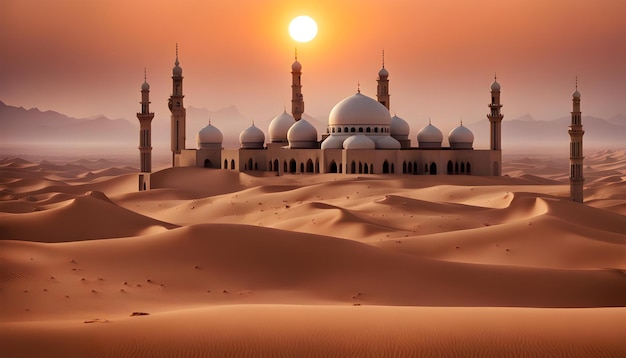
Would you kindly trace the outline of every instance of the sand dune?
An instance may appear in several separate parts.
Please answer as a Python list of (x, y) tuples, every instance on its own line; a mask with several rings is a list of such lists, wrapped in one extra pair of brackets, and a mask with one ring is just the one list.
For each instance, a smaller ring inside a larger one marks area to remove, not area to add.
[[(136, 192), (137, 176), (127, 164), (106, 160), (79, 160), (61, 163), (31, 162), (16, 158), (0, 159), (0, 351), (13, 356), (122, 356), (187, 355), (244, 356), (252, 354), (294, 356), (407, 356), (438, 355), (513, 356), (625, 356), (626, 258), (626, 149), (610, 149), (585, 154), (585, 206), (568, 201), (567, 160), (519, 156), (504, 162), (504, 177), (384, 175), (286, 175), (193, 168), (171, 168), (152, 174), (153, 191)], [(134, 311), (151, 313), (143, 317), (128, 317)]]

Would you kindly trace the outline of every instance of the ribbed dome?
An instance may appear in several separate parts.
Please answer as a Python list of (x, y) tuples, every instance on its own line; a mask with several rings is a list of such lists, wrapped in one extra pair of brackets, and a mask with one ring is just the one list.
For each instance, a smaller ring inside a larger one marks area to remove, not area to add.
[(241, 148), (248, 149), (253, 149), (262, 148), (265, 140), (265, 136), (263, 132), (253, 124), (249, 127), (241, 132), (239, 139), (241, 144)]
[(443, 135), (441, 131), (430, 123), (419, 131), (417, 136), (418, 144), (420, 148), (440, 148), (443, 140)]
[(296, 122), (294, 118), (289, 114), (286, 111), (281, 114), (275, 117), (270, 123), (269, 128), (269, 132), (270, 142), (275, 143), (287, 142), (287, 134), (291, 126)]
[(334, 106), (329, 115), (329, 126), (338, 125), (353, 125), (390, 126), (390, 115), (388, 110), (381, 104), (377, 101), (360, 93), (357, 93), (344, 99)]
[(461, 124), (461, 125), (452, 130), (449, 134), (448, 137), (449, 142), (452, 149), (472, 149), (473, 146), (474, 136), (472, 132)]
[(576, 89), (574, 93), (573, 91), (572, 97), (573, 95), (573, 98), (580, 98), (581, 96), (580, 92)]
[(150, 89), (150, 85), (146, 82), (148, 81), (144, 81), (144, 82), (141, 87), (142, 90), (145, 91)]
[(494, 79), (494, 81), (491, 86), (491, 91), (495, 91), (494, 92), (500, 91), (501, 87), (499, 83)]
[(382, 136), (381, 138), (376, 141), (375, 145), (376, 149), (399, 149), (401, 148), (401, 144), (397, 140), (390, 136)]
[(382, 67), (378, 74), (379, 77), (388, 77), (389, 75), (388, 71), (383, 67)]
[(321, 149), (343, 149), (343, 143), (346, 138), (345, 136), (333, 135), (331, 135), (325, 139), (321, 144)]
[(198, 132), (196, 137), (197, 147), (200, 148), (214, 148), (219, 147), (220, 149), (223, 139), (223, 135), (220, 130), (209, 123), (209, 124)]
[(356, 134), (358, 135), (353, 135), (346, 139), (343, 143), (343, 148), (348, 150), (361, 149), (375, 149), (376, 145), (371, 139), (366, 136), (362, 134)]
[(301, 63), (297, 60), (296, 59), (292, 65), (292, 71), (295, 72), (301, 72), (302, 68), (302, 67)]
[(317, 132), (313, 125), (304, 119), (301, 119), (291, 126), (288, 131), (287, 135), (289, 143), (290, 148), (317, 148)]
[(405, 120), (395, 115), (391, 118), (390, 125), (390, 131), (391, 136), (402, 139), (408, 139), (410, 131), (409, 124)]

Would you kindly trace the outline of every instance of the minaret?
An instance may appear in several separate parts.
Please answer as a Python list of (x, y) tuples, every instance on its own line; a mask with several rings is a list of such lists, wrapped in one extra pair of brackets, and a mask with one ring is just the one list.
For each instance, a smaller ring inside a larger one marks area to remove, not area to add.
[[(503, 114), (501, 112), (502, 105), (500, 101), (500, 93), (501, 85), (497, 82), (497, 78), (498, 77), (494, 76), (494, 81), (491, 86), (491, 103), (489, 104), (490, 112), (487, 116), (489, 120), (490, 124), (490, 150), (501, 151), (501, 123), (503, 118)], [(494, 175), (500, 175), (498, 172), (498, 174), (494, 173)]]
[(183, 104), (183, 82), (182, 69), (179, 65), (178, 54), (178, 45), (176, 45), (176, 58), (172, 76), (173, 84), (172, 94), (171, 95), (168, 102), (168, 106), (171, 112), (171, 140), (172, 162), (172, 166), (177, 166), (176, 159), (176, 155), (181, 153), (181, 150), (185, 149), (185, 143), (186, 137), (185, 133), (186, 129), (186, 111)]
[(573, 109), (571, 113), (571, 124), (568, 131), (570, 136), (570, 197), (573, 202), (583, 203), (583, 186), (584, 182), (583, 171), (583, 138), (584, 132), (581, 120), (580, 101), (581, 96), (577, 88), (577, 79), (576, 82), (576, 89), (572, 96), (573, 105)]
[(382, 67), (379, 72), (377, 82), (378, 82), (377, 89), (377, 100), (382, 104), (389, 110), (390, 107), (389, 82), (388, 78), (389, 74), (385, 68), (384, 59), (384, 49), (382, 55)]
[(302, 73), (301, 72), (302, 66), (297, 59), (297, 50), (296, 48), (295, 57), (295, 61), (292, 65), (292, 101), (292, 115), (296, 121), (300, 120), (304, 111), (304, 104), (302, 92), (301, 77)]
[(150, 112), (149, 106), (150, 102), (149, 98), (150, 86), (147, 82), (146, 76), (146, 72), (144, 69), (144, 82), (141, 87), (141, 112), (137, 112), (137, 117), (140, 123), (140, 136), (139, 141), (140, 163), (139, 190), (147, 190), (146, 180), (151, 172), (151, 153), (152, 149), (151, 142), (151, 122), (154, 117), (154, 113)]

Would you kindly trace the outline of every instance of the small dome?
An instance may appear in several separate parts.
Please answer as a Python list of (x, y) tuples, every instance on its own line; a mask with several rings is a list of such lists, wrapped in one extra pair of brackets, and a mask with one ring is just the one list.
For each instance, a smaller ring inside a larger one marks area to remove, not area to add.
[(287, 135), (289, 143), (289, 148), (313, 148), (317, 147), (317, 132), (313, 125), (304, 119), (301, 119), (291, 126), (288, 131)]
[(375, 146), (376, 144), (376, 149), (401, 149), (401, 144), (394, 138), (390, 136), (382, 136), (381, 138), (376, 141)]
[(452, 130), (449, 134), (448, 137), (449, 142), (452, 149), (472, 149), (473, 146), (474, 136), (472, 132), (461, 124), (461, 125)]
[(357, 93), (344, 99), (334, 106), (329, 115), (329, 126), (337, 125), (341, 126), (346, 125), (365, 125), (386, 126), (390, 125), (390, 114), (386, 107), (377, 101), (360, 93)]
[(150, 89), (150, 85), (146, 82), (148, 81), (144, 81), (144, 82), (141, 87), (142, 90), (145, 91), (149, 90)]
[(580, 98), (581, 96), (580, 92), (576, 89), (574, 93), (573, 91), (572, 97), (573, 95), (573, 98)]
[(283, 143), (287, 142), (287, 134), (291, 126), (296, 122), (293, 116), (284, 111), (283, 113), (275, 117), (270, 123), (269, 128), (269, 132), (270, 142), (275, 143)]
[(332, 134), (326, 138), (321, 144), (321, 149), (343, 149), (343, 143), (346, 138), (345, 136), (333, 135)]
[(265, 140), (265, 136), (263, 132), (253, 124), (243, 131), (241, 133), (239, 137), (241, 148), (247, 149), (251, 149), (262, 148)]
[(390, 132), (391, 136), (396, 137), (402, 139), (408, 139), (410, 129), (409, 124), (405, 120), (395, 115), (391, 117)]
[(418, 144), (420, 148), (440, 148), (443, 140), (443, 135), (441, 131), (430, 123), (419, 131), (417, 136)]
[(220, 130), (209, 123), (209, 124), (198, 132), (196, 137), (197, 147), (200, 148), (208, 148), (217, 147), (221, 148), (221, 146), (223, 139), (223, 135)]
[(378, 76), (381, 77), (388, 77), (389, 75), (388, 71), (387, 71), (383, 66), (379, 72), (378, 71)]
[(375, 149), (376, 145), (371, 139), (366, 136), (362, 134), (356, 134), (358, 135), (353, 135), (346, 139), (343, 143), (343, 148), (349, 150), (360, 149), (358, 150), (365, 149)]
[(494, 81), (491, 86), (491, 91), (496, 92), (500, 91), (501, 87), (499, 83), (494, 79)]
[(179, 65), (178, 57), (175, 62), (175, 67), (173, 69), (173, 75), (176, 76), (182, 76), (182, 69)]
[(301, 63), (297, 60), (296, 59), (292, 65), (292, 71), (295, 72), (301, 72), (302, 68), (302, 67)]

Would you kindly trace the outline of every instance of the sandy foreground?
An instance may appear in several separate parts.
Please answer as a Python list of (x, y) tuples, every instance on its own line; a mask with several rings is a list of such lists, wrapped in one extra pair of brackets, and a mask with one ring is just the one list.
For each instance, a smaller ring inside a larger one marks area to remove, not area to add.
[(506, 161), (504, 177), (381, 175), (269, 175), (197, 168), (169, 168), (152, 175), (153, 191), (136, 192), (136, 169), (113, 162), (81, 160), (68, 163), (35, 162), (14, 158), (0, 159), (0, 351), (2, 356), (283, 356), (287, 357), (476, 356), (548, 356), (613, 357), (626, 356), (626, 149), (596, 151), (585, 158), (585, 206), (568, 201), (567, 165), (547, 159), (520, 156)]

